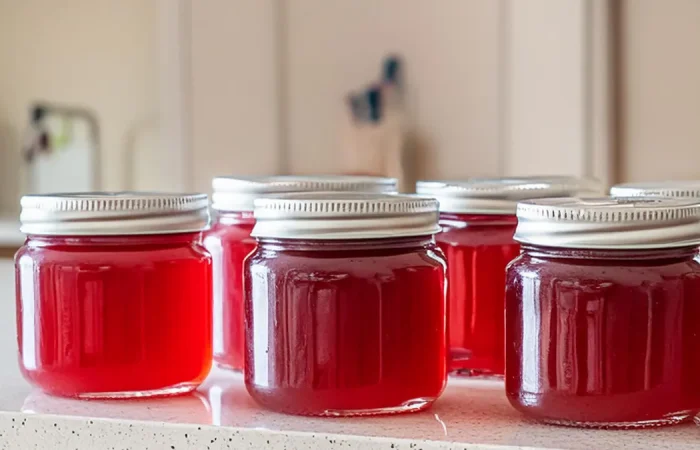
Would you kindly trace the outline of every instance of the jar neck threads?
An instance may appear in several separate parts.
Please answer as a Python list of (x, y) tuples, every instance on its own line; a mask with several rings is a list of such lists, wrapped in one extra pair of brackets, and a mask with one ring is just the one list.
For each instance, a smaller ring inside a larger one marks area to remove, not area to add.
[(391, 238), (347, 240), (304, 240), (272, 238), (258, 238), (259, 249), (264, 250), (278, 251), (310, 251), (349, 252), (360, 251), (365, 252), (374, 250), (383, 251), (387, 249), (408, 249), (421, 248), (436, 244), (432, 235), (426, 236), (417, 236), (397, 238)]
[(521, 244), (522, 253), (537, 258), (591, 260), (593, 265), (596, 260), (623, 261), (626, 263), (633, 262), (643, 263), (644, 261), (675, 260), (690, 260), (697, 256), (699, 248), (696, 246), (691, 246), (674, 248), (630, 249), (585, 249), (557, 248), (531, 244)]

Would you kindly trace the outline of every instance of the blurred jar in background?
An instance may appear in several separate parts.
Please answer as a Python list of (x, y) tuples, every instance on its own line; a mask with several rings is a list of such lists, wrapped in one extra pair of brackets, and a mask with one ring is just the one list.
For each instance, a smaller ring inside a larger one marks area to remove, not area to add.
[(390, 178), (359, 176), (329, 176), (220, 177), (215, 177), (212, 182), (213, 191), (212, 204), (214, 215), (211, 227), (205, 235), (204, 244), (213, 257), (213, 294), (214, 300), (213, 331), (214, 361), (222, 368), (239, 371), (243, 370), (244, 353), (243, 263), (245, 257), (255, 249), (255, 241), (250, 235), (255, 223), (253, 215), (254, 199), (273, 194), (306, 191), (347, 191), (396, 193), (397, 180)]
[(513, 238), (517, 221), (515, 214), (517, 202), (528, 198), (558, 197), (588, 193), (594, 187), (574, 177), (547, 177), (485, 178), (464, 181), (421, 181), (417, 183), (417, 193), (436, 197), (440, 203), (440, 224), (442, 232), (435, 236), (448, 261), (448, 340), (449, 354), (448, 369), (453, 374), (469, 376), (491, 376), (502, 377), (504, 373), (504, 300), (506, 265), (520, 254), (520, 246)]

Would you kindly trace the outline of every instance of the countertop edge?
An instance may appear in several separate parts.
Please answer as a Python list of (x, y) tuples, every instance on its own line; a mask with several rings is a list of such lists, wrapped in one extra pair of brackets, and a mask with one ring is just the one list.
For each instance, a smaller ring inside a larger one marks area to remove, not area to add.
[(345, 449), (432, 450), (494, 450), (498, 449), (541, 450), (535, 447), (463, 443), (338, 434), (269, 430), (262, 428), (243, 428), (226, 426), (188, 424), (55, 415), (0, 411), (0, 448), (41, 448), (49, 442), (55, 450), (76, 450), (100, 448), (112, 448), (117, 441), (120, 448), (168, 448), (172, 450), (187, 449), (234, 449), (243, 447), (293, 450), (311, 448), (328, 450)]

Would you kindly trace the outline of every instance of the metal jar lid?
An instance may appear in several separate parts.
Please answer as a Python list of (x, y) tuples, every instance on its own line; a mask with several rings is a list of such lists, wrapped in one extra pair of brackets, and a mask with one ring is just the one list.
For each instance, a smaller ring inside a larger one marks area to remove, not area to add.
[(179, 194), (132, 192), (96, 192), (92, 193), (67, 193), (43, 195), (26, 195), (21, 200), (20, 229), (24, 234), (74, 236), (168, 234), (201, 231), (208, 225), (209, 218), (208, 207), (208, 198), (206, 194)]
[(416, 186), (417, 194), (436, 197), (440, 203), (440, 212), (472, 214), (506, 214), (511, 215), (515, 214), (518, 201), (536, 198), (555, 197), (578, 195), (578, 186), (570, 183), (563, 183), (547, 181), (528, 181), (522, 178), (483, 178), (464, 181), (419, 181)]
[(337, 191), (360, 192), (397, 193), (397, 179), (391, 178), (364, 176), (325, 175), (327, 176), (280, 176), (258, 177), (215, 177), (212, 182), (213, 193), (212, 198), (212, 208), (216, 210), (231, 211), (253, 211), (255, 199), (272, 194), (312, 191)]
[(344, 240), (403, 237), (431, 235), (439, 231), (438, 223), (438, 203), (435, 199), (416, 196), (371, 193), (333, 192), (307, 192), (273, 196), (256, 200), (254, 214), (257, 221), (252, 233), (253, 237), (320, 240)]
[(605, 197), (601, 198), (553, 198), (524, 201), (518, 204), (517, 211), (518, 223), (514, 239), (522, 243), (562, 248), (597, 249), (646, 249), (683, 247), (700, 245), (700, 206), (695, 200), (657, 197), (622, 197), (616, 198)]
[(612, 187), (610, 191), (610, 195), (616, 197), (634, 197), (641, 196), (685, 198), (700, 198), (700, 180), (689, 180), (685, 181), (671, 181), (638, 183), (631, 183), (619, 184)]
[[(566, 175), (538, 175), (534, 176), (520, 176), (507, 178), (507, 180), (523, 182), (538, 182), (554, 184), (561, 186), (570, 191), (572, 196), (595, 196), (597, 197), (606, 195), (603, 185), (599, 180), (589, 177), (578, 177)], [(487, 177), (482, 179), (489, 180)], [(489, 178), (492, 180), (495, 178)]]

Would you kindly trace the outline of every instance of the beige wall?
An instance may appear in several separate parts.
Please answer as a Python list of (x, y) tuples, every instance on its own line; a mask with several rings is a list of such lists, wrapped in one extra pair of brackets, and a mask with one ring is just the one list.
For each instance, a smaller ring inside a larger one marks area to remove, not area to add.
[(622, 16), (623, 70), (621, 83), (622, 93), (621, 180), (626, 181), (640, 181), (679, 178), (684, 179), (700, 179), (700, 52), (697, 47), (700, 42), (700, 3), (696, 0), (672, 0), (660, 2), (655, 0), (628, 0), (623, 2)]
[(19, 150), (21, 146), (21, 136), (27, 123), (30, 103), (37, 100), (83, 106), (95, 110), (102, 126), (102, 164), (103, 186), (108, 189), (125, 188), (125, 153), (131, 142), (138, 152), (155, 143), (152, 137), (157, 112), (156, 71), (156, 9), (154, 0), (63, 0), (59, 2), (42, 0), (0, 0), (0, 175), (1, 179), (0, 208), (15, 209), (21, 181)]
[(343, 97), (352, 90), (356, 90), (377, 79), (382, 58), (392, 52), (400, 53), (405, 59), (408, 115), (423, 144), (417, 160), (419, 177), (453, 177), (497, 174), (500, 170), (499, 114), (501, 104), (499, 66), (501, 54), (500, 1), (446, 0), (435, 2), (420, 0), (329, 1), (325, 0), (285, 0), (287, 19), (285, 46), (287, 65), (285, 114), (288, 119), (287, 147), (290, 157), (290, 169), (295, 172), (342, 171), (336, 152), (340, 145), (339, 130), (344, 110)]
[(412, 131), (418, 138), (417, 177), (448, 178), (487, 175), (564, 173), (607, 177), (607, 167), (590, 163), (592, 102), (588, 95), (589, 24), (586, 5), (589, 0), (531, 0), (526, 5), (516, 0), (444, 0), (436, 3), (423, 0), (263, 0), (256, 2), (228, 2), (224, 0), (206, 0), (191, 3), (191, 58), (193, 173), (194, 189), (208, 189), (210, 177), (216, 173), (343, 172), (340, 154), (345, 95), (377, 79), (382, 58), (396, 51), (405, 59), (407, 112)]
[(277, 48), (277, 0), (205, 0), (190, 2), (189, 17), (190, 61), (189, 65), (191, 138), (190, 173), (192, 189), (209, 192), (212, 176), (229, 174), (260, 175), (275, 173), (279, 170), (280, 139), (279, 124), (279, 70)]
[[(419, 138), (418, 177), (434, 177), (563, 173), (590, 175), (589, 153), (591, 100), (588, 96), (586, 33), (590, 32), (584, 0), (532, 0), (525, 5), (515, 0), (446, 0), (434, 3), (423, 0), (129, 0), (67, 0), (63, 2), (0, 0), (0, 65), (10, 70), (0, 70), (0, 152), (3, 166), (3, 187), (17, 185), (18, 147), (30, 100), (35, 98), (81, 104), (97, 110), (104, 127), (103, 185), (110, 189), (127, 187), (125, 156), (133, 139), (138, 151), (133, 186), (209, 190), (211, 176), (224, 173), (249, 174), (331, 172), (344, 171), (338, 156), (344, 94), (377, 78), (383, 56), (396, 51), (405, 57), (408, 121)], [(16, 192), (2, 192), (5, 207), (16, 205)]]

